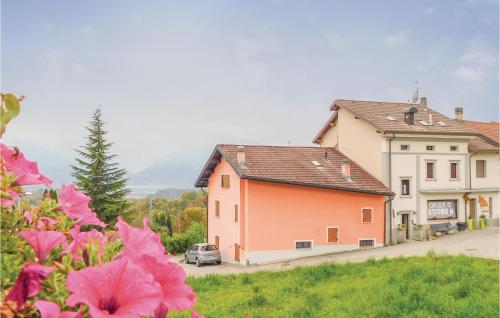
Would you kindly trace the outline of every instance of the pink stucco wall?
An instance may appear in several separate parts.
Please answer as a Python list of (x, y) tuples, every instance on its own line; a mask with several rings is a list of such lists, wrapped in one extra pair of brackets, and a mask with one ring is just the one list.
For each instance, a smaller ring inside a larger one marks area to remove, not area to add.
[[(255, 251), (294, 249), (294, 240), (314, 240), (314, 245), (343, 244), (358, 244), (358, 238), (376, 238), (377, 243), (384, 243), (384, 196), (299, 186), (248, 180), (248, 237), (247, 248), (251, 251)], [(339, 226), (339, 243), (327, 243), (327, 226)], [(366, 207), (373, 207), (373, 224), (362, 224), (361, 219), (361, 209)]]
[[(226, 160), (222, 159), (221, 163), (216, 167), (208, 182), (208, 241), (215, 244), (215, 236), (219, 235), (219, 247), (224, 261), (230, 261), (234, 259), (234, 244), (240, 242), (240, 229), (241, 215), (240, 192), (240, 179)], [(230, 176), (230, 187), (227, 189), (221, 187), (221, 174), (226, 174)], [(238, 223), (234, 221), (234, 205), (239, 204), (240, 215)], [(215, 217), (215, 201), (220, 200), (220, 217)]]
[[(377, 244), (384, 243), (384, 196), (351, 192), (241, 179), (234, 171), (227, 161), (223, 159), (215, 169), (208, 182), (208, 238), (210, 243), (215, 243), (215, 235), (219, 236), (219, 247), (224, 261), (234, 261), (235, 243), (239, 244), (241, 264), (245, 262), (251, 252), (257, 251), (294, 250), (294, 240), (313, 240), (315, 246), (336, 244), (341, 245), (357, 245), (360, 238), (375, 238)], [(328, 226), (339, 227), (339, 243), (327, 243), (327, 230)], [(361, 223), (361, 208), (373, 208), (373, 223), (365, 224)], [(230, 188), (226, 189), (221, 187), (221, 174), (230, 175)], [(215, 200), (220, 200), (220, 217), (215, 216)], [(239, 221), (234, 221), (234, 204), (239, 205)]]

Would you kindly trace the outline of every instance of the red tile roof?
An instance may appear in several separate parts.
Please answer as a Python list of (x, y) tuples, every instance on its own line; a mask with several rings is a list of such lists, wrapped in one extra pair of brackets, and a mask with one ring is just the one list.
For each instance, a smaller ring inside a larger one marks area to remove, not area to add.
[(494, 152), (498, 153), (499, 151), (499, 147), (492, 144), (479, 137), (475, 137), (469, 140), (468, 147), (469, 152)]
[[(312, 147), (264, 146), (245, 145), (246, 167), (240, 167), (237, 162), (237, 145), (217, 145), (195, 184), (196, 187), (206, 187), (210, 176), (222, 157), (228, 161), (240, 178), (298, 185), (358, 192), (388, 195), (392, 194), (390, 189), (354, 162), (350, 160), (351, 168), (351, 181), (342, 176), (341, 168), (342, 160), (349, 159), (336, 148)], [(318, 167), (312, 161), (316, 161), (322, 166)]]
[[(427, 134), (477, 135), (476, 131), (428, 107), (424, 108), (417, 104), (351, 100), (344, 100), (340, 99), (334, 101), (330, 109), (335, 112), (340, 108), (346, 109), (357, 117), (366, 121), (372, 125), (383, 133), (404, 133)], [(415, 125), (410, 125), (404, 122), (404, 112), (412, 107), (416, 107), (418, 111), (415, 115)], [(313, 140), (314, 143), (318, 143), (328, 129), (329, 125), (335, 121), (337, 116), (334, 113)], [(432, 117), (432, 125), (424, 125), (420, 121), (429, 122), (430, 114)], [(395, 120), (390, 120), (388, 116), (392, 117)]]
[(471, 121), (466, 120), (462, 121), (466, 126), (478, 132), (485, 137), (493, 141), (498, 145), (500, 142), (500, 123), (498, 122), (485, 122)]

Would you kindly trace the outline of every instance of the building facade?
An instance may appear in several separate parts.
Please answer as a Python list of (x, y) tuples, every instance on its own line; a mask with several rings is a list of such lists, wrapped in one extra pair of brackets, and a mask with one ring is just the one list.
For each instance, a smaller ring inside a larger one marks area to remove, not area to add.
[(428, 225), (433, 223), (466, 221), (470, 216), (477, 222), (482, 215), (497, 224), (500, 213), (499, 194), (500, 166), (498, 147), (482, 134), (462, 121), (449, 118), (429, 108), (426, 99), (422, 98), (421, 104), (392, 103), (344, 100), (336, 100), (331, 107), (332, 115), (313, 141), (323, 147), (335, 147), (351, 158), (393, 190), (395, 196), (391, 203), (391, 210), (387, 215), (387, 244), (390, 238), (395, 242), (398, 226), (406, 224), (408, 239), (413, 237), (415, 225)]
[(360, 248), (382, 246), (385, 239), (384, 227), (386, 202), (392, 194), (388, 188), (335, 148), (218, 145), (213, 152), (198, 179), (195, 186), (208, 188), (208, 241), (219, 247), (223, 261), (244, 264), (262, 263), (299, 257), (351, 250)]

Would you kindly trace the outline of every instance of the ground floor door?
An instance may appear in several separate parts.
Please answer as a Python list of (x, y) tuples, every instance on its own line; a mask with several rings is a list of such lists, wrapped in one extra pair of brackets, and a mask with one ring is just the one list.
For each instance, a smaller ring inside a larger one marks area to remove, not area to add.
[(470, 207), (470, 219), (471, 217), (473, 221), (475, 226), (476, 226), (477, 214), (477, 210), (476, 208), (477, 204), (477, 200), (475, 199), (470, 199), (469, 205)]
[(410, 238), (409, 234), (410, 228), (409, 215), (408, 213), (405, 213), (401, 214), (401, 223), (402, 225), (406, 225), (406, 238), (408, 239)]
[(240, 260), (240, 247), (238, 243), (235, 243), (234, 245), (235, 253), (234, 257), (235, 261), (239, 262)]

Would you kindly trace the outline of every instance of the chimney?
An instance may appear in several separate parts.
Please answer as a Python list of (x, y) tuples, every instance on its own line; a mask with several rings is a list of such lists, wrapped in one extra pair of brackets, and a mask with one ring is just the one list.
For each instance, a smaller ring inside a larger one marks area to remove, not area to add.
[(463, 120), (463, 107), (456, 107), (455, 110), (455, 119), (461, 121)]
[(243, 168), (246, 167), (246, 160), (245, 151), (245, 147), (240, 145), (241, 146), (237, 146), (237, 161), (239, 166)]
[(411, 107), (410, 109), (404, 112), (404, 122), (409, 125), (415, 125), (415, 118), (414, 114), (418, 112), (417, 108), (415, 107)]
[(426, 107), (427, 109), (427, 97), (421, 97), (420, 100), (420, 107), (425, 109)]
[(342, 162), (342, 176), (347, 179), (350, 180), (351, 180), (351, 169), (350, 160), (346, 159), (343, 159)]

